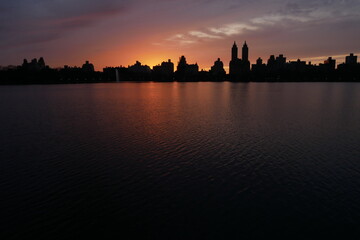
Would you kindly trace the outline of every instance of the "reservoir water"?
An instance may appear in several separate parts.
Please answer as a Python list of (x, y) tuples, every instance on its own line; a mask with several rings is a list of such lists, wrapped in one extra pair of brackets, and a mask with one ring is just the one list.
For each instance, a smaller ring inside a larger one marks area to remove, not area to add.
[(125, 83), (103, 84), (9, 86), (0, 86), (0, 179), (1, 239), (79, 239), (83, 237), (122, 239), (214, 239), (267, 238), (271, 236), (310, 239), (315, 236), (351, 234), (359, 238), (360, 206), (360, 83), (220, 83)]

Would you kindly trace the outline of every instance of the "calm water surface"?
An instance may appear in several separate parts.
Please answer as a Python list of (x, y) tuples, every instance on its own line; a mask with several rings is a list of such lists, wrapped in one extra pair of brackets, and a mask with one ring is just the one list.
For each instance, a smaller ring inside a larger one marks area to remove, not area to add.
[(85, 236), (95, 236), (102, 239), (112, 236), (117, 239), (212, 239), (238, 239), (244, 236), (266, 238), (273, 236), (310, 239), (315, 235), (359, 233), (360, 211), (360, 83), (251, 83), (247, 84), (225, 83), (120, 83), (116, 84), (101, 84), (25, 86), (0, 86), (0, 177), (1, 239), (78, 239)]

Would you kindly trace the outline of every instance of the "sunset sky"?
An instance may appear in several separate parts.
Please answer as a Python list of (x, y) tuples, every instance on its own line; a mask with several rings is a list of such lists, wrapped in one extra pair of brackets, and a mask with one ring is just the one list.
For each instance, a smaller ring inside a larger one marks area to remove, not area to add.
[(128, 66), (138, 60), (142, 63), (153, 66), (169, 59), (176, 63), (181, 55), (185, 55), (189, 63), (198, 63), (201, 69), (209, 68), (219, 56), (227, 67), (230, 59), (230, 50), (234, 40), (241, 46), (246, 39), (250, 50), (250, 59), (252, 63), (259, 57), (265, 60), (272, 54), (284, 54), (289, 60), (299, 58), (316, 62), (322, 61), (329, 56), (337, 56), (339, 63), (344, 61), (344, 56), (352, 52), (360, 54), (360, 0), (233, 0), (91, 0), (14, 0), (0, 2), (0, 65), (20, 64), (24, 58), (31, 59), (43, 56), (47, 64), (53, 67), (61, 67), (66, 64), (79, 66), (87, 59), (99, 70), (106, 66)]

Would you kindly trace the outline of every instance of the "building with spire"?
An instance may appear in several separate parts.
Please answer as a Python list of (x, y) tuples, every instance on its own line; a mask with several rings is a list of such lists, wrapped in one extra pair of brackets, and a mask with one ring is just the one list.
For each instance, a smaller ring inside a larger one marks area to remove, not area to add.
[(249, 53), (249, 49), (245, 40), (243, 47), (242, 48), (242, 69), (243, 73), (248, 74), (250, 72), (250, 68)]
[(238, 48), (235, 41), (234, 42), (232, 49), (232, 55), (231, 60), (235, 60), (238, 59)]
[(244, 61), (248, 61), (249, 50), (247, 44), (245, 40), (242, 50), (242, 60)]
[(229, 64), (229, 69), (230, 79), (233, 81), (247, 81), (250, 70), (249, 51), (246, 41), (245, 41), (243, 46), (242, 49), (242, 59), (238, 59), (238, 48), (236, 42), (234, 42), (231, 52), (231, 60)]

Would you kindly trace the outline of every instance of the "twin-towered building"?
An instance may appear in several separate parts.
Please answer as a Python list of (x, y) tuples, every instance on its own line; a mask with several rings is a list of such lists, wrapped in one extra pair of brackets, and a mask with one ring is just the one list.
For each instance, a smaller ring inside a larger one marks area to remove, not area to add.
[(236, 81), (242, 80), (246, 81), (250, 71), (249, 50), (249, 49), (245, 40), (245, 42), (242, 48), (242, 59), (238, 59), (238, 48), (236, 42), (234, 42), (231, 52), (231, 60), (229, 64), (229, 72), (230, 78), (231, 80)]

